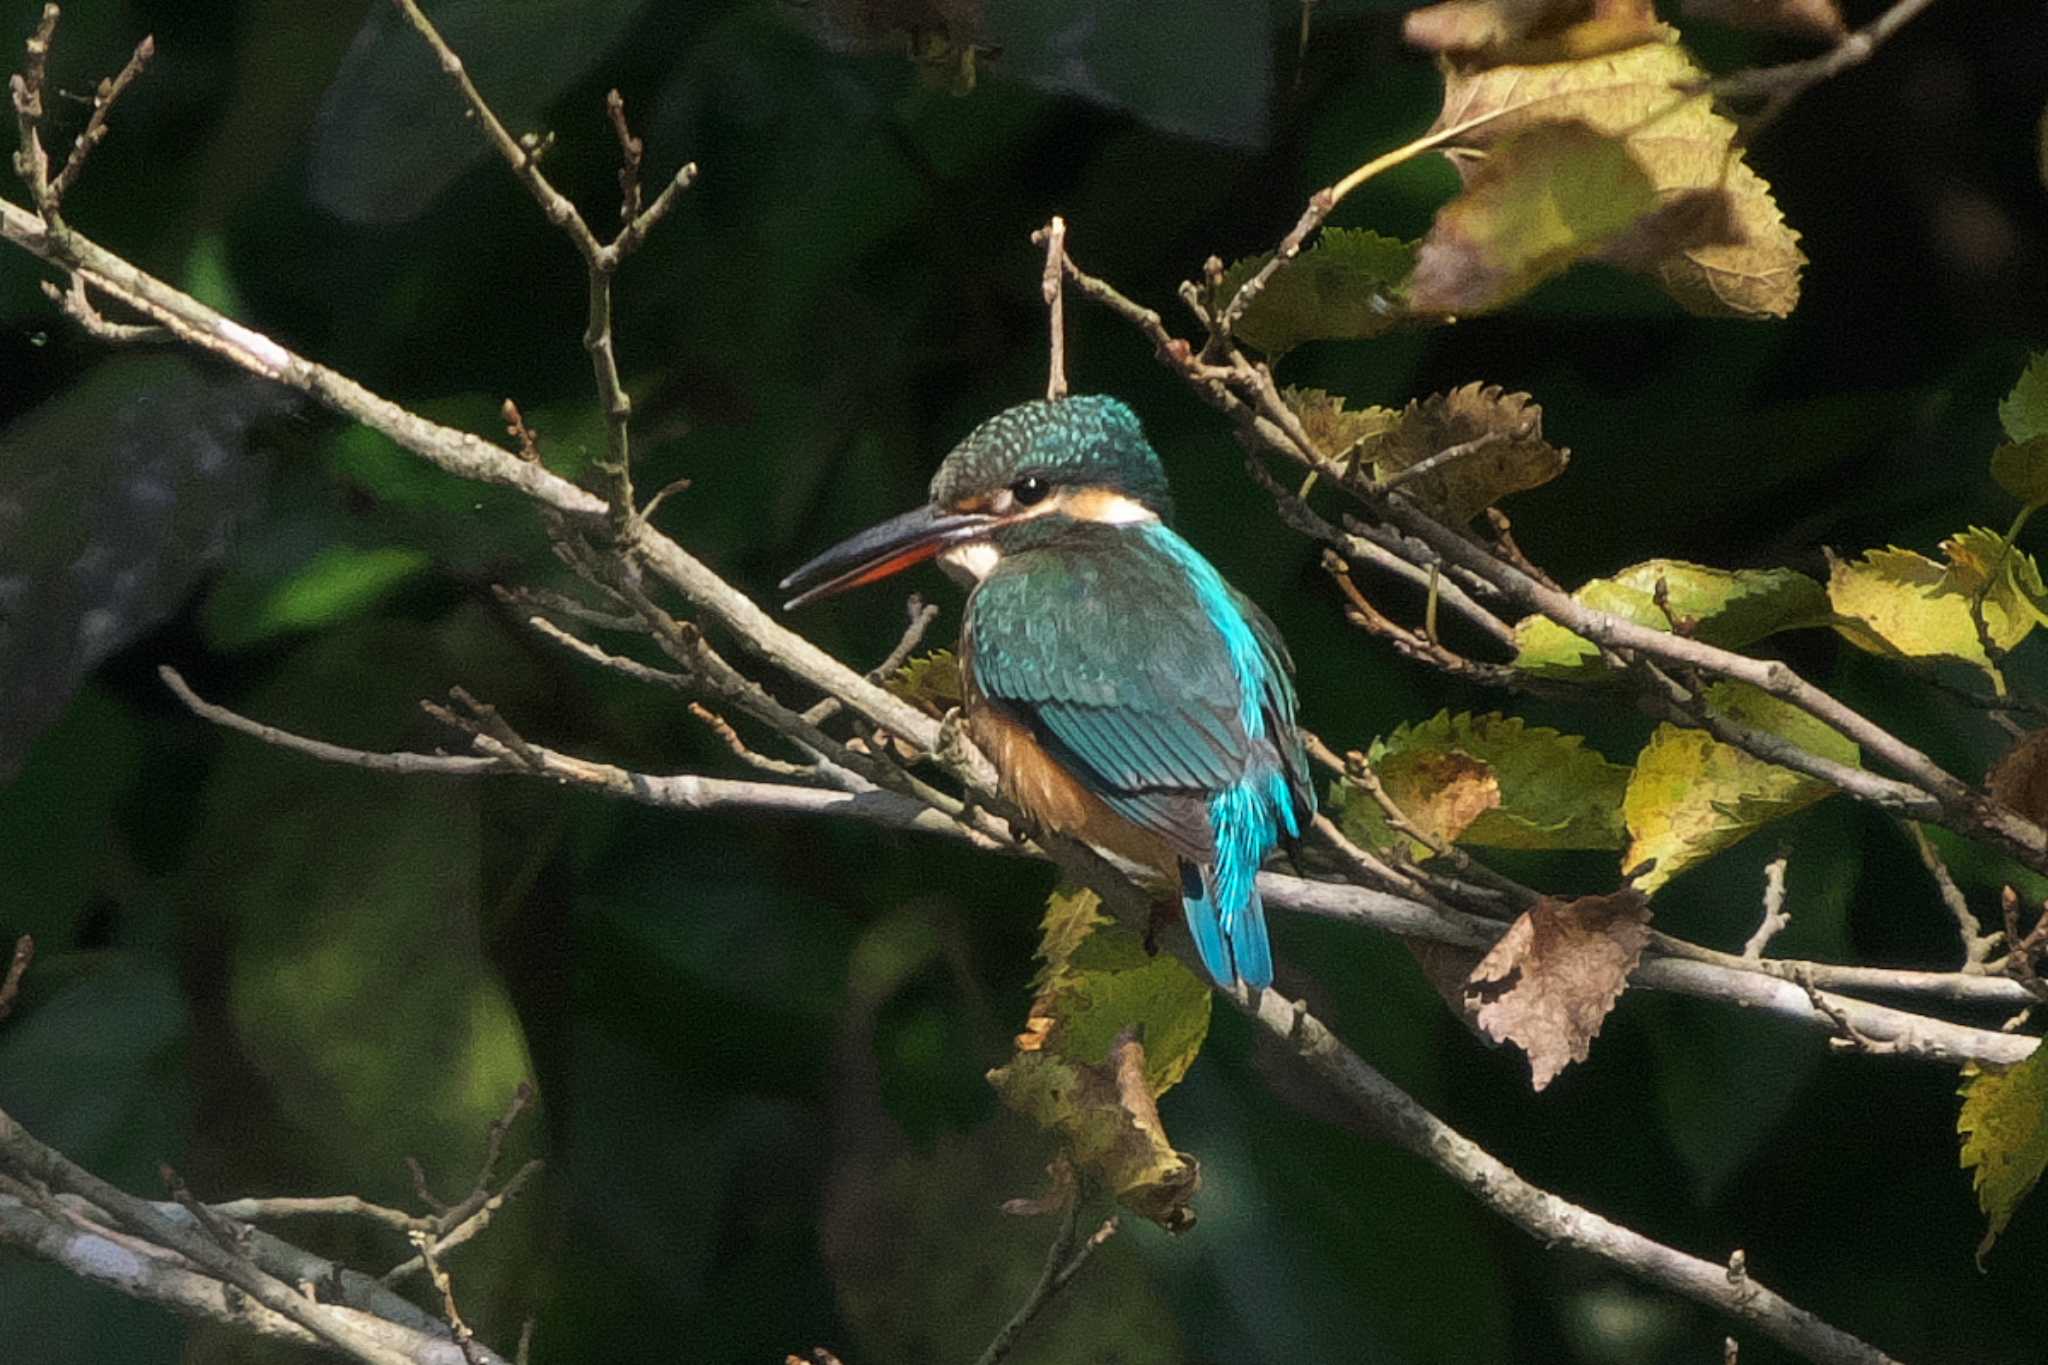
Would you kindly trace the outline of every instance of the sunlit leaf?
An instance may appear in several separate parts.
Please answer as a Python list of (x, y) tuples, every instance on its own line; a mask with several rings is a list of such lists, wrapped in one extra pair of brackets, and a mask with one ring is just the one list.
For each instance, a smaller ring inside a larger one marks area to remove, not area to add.
[(1999, 406), (2000, 423), (2013, 443), (2024, 443), (2048, 434), (2048, 351), (2033, 354), (2016, 385)]
[(1447, 0), (1410, 12), (1403, 21), (1403, 36), (1412, 46), (1443, 54), (1461, 67), (1480, 67), (1511, 63), (1536, 64), (1592, 57), (1657, 39), (1662, 31), (1647, 0)]
[(1610, 245), (1659, 206), (1657, 189), (1623, 142), (1575, 120), (1532, 124), (1494, 146), (1483, 161), (1465, 171), (1464, 191), (1443, 206), (1416, 249), (1415, 268), (1404, 289), (1407, 306), (1416, 313), (1454, 315), (1491, 311), (1519, 297), (1545, 280)]
[[(1367, 230), (1330, 228), (1294, 260), (1277, 270), (1237, 321), (1235, 334), (1275, 358), (1310, 340), (1361, 339), (1381, 335), (1406, 317), (1392, 288), (1408, 276), (1415, 263), (1411, 246)], [(1237, 262), (1225, 272), (1217, 297), (1226, 303), (1271, 257), (1263, 254)]]
[[(1432, 832), (1468, 845), (1528, 849), (1614, 849), (1622, 844), (1621, 802), (1630, 771), (1585, 747), (1584, 739), (1497, 714), (1473, 715), (1446, 711), (1419, 725), (1402, 727), (1374, 745), (1368, 754), (1391, 799), (1412, 819), (1437, 822)], [(1371, 794), (1341, 782), (1332, 789), (1332, 810), (1349, 836), (1375, 847), (1388, 848), (1395, 840)], [(1445, 773), (1457, 777), (1450, 798), (1431, 796), (1428, 778)], [(1450, 821), (1433, 814), (1433, 801), (1449, 802)], [(1445, 764), (1446, 756), (1464, 760), (1464, 764)]]
[(1989, 1226), (1976, 1252), (1980, 1265), (2018, 1206), (2048, 1167), (2048, 1048), (2037, 1046), (2025, 1061), (2005, 1070), (1983, 1069), (1966, 1080), (1960, 1091), (1963, 1101), (1956, 1128), (1963, 1140), (1960, 1156), (1962, 1166), (1973, 1171), (1973, 1185)]
[[(1646, 627), (1669, 631), (1674, 617), (1702, 642), (1738, 650), (1777, 631), (1827, 624), (1830, 619), (1826, 594), (1816, 581), (1792, 570), (1727, 570), (1670, 559), (1655, 559), (1633, 566), (1610, 578), (1592, 579), (1572, 594), (1582, 604)], [(1530, 615), (1515, 625), (1516, 667), (1548, 676), (1582, 676), (1600, 669), (1597, 647), (1546, 617)], [(1665, 599), (1664, 607), (1656, 601), (1661, 582)]]
[[(1627, 870), (1654, 858), (1656, 866), (1635, 883), (1647, 895), (1679, 872), (1741, 841), (1767, 824), (1808, 807), (1835, 791), (1829, 784), (1758, 759), (1699, 730), (1667, 723), (1659, 725), (1637, 760), (1624, 796), (1623, 813), (1631, 840), (1620, 865)], [(1714, 712), (1750, 728), (1781, 737), (1814, 754), (1850, 766), (1861, 762), (1856, 746), (1833, 729), (1787, 703), (1742, 683), (1720, 682), (1707, 688), (1706, 701)]]
[(1530, 1058), (1532, 1089), (1542, 1091), (1570, 1061), (1583, 1061), (1647, 943), (1650, 912), (1645, 895), (1634, 889), (1565, 901), (1546, 897), (1520, 916), (1471, 973), (1465, 997), (1477, 1005), (1476, 1022), (1491, 1038), (1515, 1043)]
[(1667, 28), (1656, 41), (1590, 60), (1447, 72), (1443, 109), (1434, 126), (1440, 130), (1489, 114), (1492, 119), (1461, 134), (1448, 155), (1470, 183), (1492, 155), (1531, 125), (1573, 121), (1623, 142), (1663, 203), (1706, 192), (1723, 199), (1715, 226), (1727, 240), (1689, 244), (1661, 253), (1644, 244), (1615, 253), (1624, 265), (1650, 274), (1685, 307), (1697, 313), (1760, 317), (1784, 317), (1796, 303), (1803, 260), (1795, 233), (1785, 225), (1766, 184), (1748, 165), (1734, 144), (1735, 124), (1712, 109), (1705, 74)]
[(2011, 650), (2042, 620), (2048, 597), (2033, 557), (2011, 547), (1996, 532), (1974, 528), (1941, 543), (1947, 564), (1898, 547), (1871, 551), (1858, 560), (1832, 560), (1828, 594), (1839, 633), (1861, 649), (1895, 657), (1948, 657), (1991, 669), (1972, 607), (1977, 604), (1985, 633), (1999, 650)]

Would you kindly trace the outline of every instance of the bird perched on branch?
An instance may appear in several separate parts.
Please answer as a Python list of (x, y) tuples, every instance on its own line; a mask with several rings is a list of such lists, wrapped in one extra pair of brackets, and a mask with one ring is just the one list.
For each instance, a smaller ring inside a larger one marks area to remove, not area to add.
[(1131, 410), (1112, 397), (1086, 396), (1019, 404), (983, 422), (944, 459), (932, 482), (928, 504), (854, 536), (804, 565), (783, 581), (792, 607), (880, 579), (935, 555), (950, 572), (971, 582), (960, 646), (968, 733), (993, 762), (1005, 793), (1035, 821), (1154, 867), (1178, 887), (1190, 931), (1207, 972), (1222, 986), (1268, 987), (1273, 965), (1255, 874), (1275, 843), (1296, 841), (1316, 809), (1307, 760), (1296, 726), (1292, 663), (1273, 624), (1170, 526), (1172, 507), (1165, 471)]

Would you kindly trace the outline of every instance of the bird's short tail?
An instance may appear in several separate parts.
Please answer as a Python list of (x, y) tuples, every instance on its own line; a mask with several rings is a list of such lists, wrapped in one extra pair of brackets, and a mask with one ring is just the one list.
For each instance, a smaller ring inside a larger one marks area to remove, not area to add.
[(1261, 780), (1244, 782), (1212, 797), (1208, 807), (1216, 850), (1215, 863), (1205, 866), (1184, 860), (1180, 865), (1182, 895), (1187, 922), (1206, 970), (1218, 984), (1230, 989), (1238, 980), (1257, 991), (1272, 984), (1273, 966), (1262, 902), (1255, 884), (1260, 863), (1283, 834), (1298, 838), (1299, 828), (1284, 777), (1273, 772)]
[(1215, 869), (1183, 861), (1180, 866), (1184, 910), (1188, 926), (1205, 969), (1216, 982), (1228, 988), (1239, 979), (1256, 991), (1272, 984), (1273, 967), (1262, 902), (1254, 887), (1235, 904), (1221, 896)]

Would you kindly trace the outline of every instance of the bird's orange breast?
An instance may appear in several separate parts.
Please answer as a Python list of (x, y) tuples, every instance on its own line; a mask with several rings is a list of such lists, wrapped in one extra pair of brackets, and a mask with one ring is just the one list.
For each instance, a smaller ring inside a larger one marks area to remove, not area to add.
[(965, 712), (969, 735), (996, 768), (1003, 794), (1043, 827), (1080, 838), (1134, 861), (1156, 868), (1169, 879), (1177, 877), (1178, 855), (1163, 841), (1119, 816), (1048, 754), (1029, 729), (970, 687)]

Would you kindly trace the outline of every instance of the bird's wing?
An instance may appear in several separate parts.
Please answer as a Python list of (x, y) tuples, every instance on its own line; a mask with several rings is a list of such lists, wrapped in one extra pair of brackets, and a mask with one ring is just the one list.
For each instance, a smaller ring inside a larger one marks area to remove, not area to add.
[[(1199, 863), (1215, 857), (1206, 798), (1244, 778), (1260, 749), (1245, 727), (1243, 692), (1227, 646), (1193, 588), (1106, 556), (1029, 552), (1007, 557), (976, 591), (964, 636), (976, 689), (1032, 730), (1043, 745), (1115, 811)], [(1284, 700), (1291, 738), (1292, 688), (1281, 678)]]
[(1231, 596), (1254, 635), (1267, 662), (1261, 703), (1265, 709), (1267, 734), (1272, 737), (1288, 782), (1298, 828), (1305, 828), (1316, 812), (1317, 804), (1308, 758), (1295, 724), (1297, 698), (1292, 679), (1294, 664), (1276, 627), (1257, 605), (1231, 588)]

